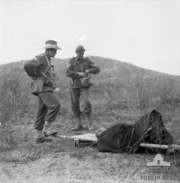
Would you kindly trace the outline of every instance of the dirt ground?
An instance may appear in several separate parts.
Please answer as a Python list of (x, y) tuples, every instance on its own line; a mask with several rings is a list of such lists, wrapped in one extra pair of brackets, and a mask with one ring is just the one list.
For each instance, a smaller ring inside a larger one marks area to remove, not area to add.
[[(33, 140), (21, 143), (16, 149), (0, 152), (0, 183), (77, 183), (97, 183), (101, 182), (106, 183), (117, 183), (121, 182), (132, 183), (146, 182), (151, 183), (151, 182), (168, 183), (180, 183), (180, 166), (177, 162), (177, 158), (173, 155), (169, 156), (164, 156), (164, 161), (167, 161), (171, 163), (171, 167), (147, 167), (146, 164), (154, 159), (155, 155), (145, 154), (136, 154), (130, 155), (126, 154), (102, 153), (98, 152), (96, 146), (87, 146), (78, 148), (74, 146), (74, 140), (72, 139), (53, 138), (53, 142), (39, 144), (35, 144)], [(70, 129), (72, 123), (66, 119), (64, 123), (58, 124), (61, 130), (60, 133), (72, 135), (73, 133)], [(101, 126), (96, 120), (97, 128)]]
[[(171, 167), (167, 169), (162, 167), (158, 169), (154, 168), (146, 167), (148, 160), (153, 160), (154, 156), (138, 154), (133, 155), (102, 153), (97, 152), (96, 147), (90, 147), (74, 149), (72, 146), (71, 152), (62, 152), (60, 147), (58, 147), (51, 152), (46, 154), (44, 151), (39, 157), (32, 156), (31, 153), (34, 151), (30, 150), (28, 154), (22, 153), (21, 154), (17, 151), (14, 151), (9, 154), (6, 154), (6, 162), (1, 161), (0, 166), (0, 182), (3, 183), (42, 183), (82, 183), (80, 182), (89, 183), (97, 183), (101, 182), (108, 183), (112, 183), (125, 182), (129, 183), (142, 182), (167, 182), (167, 183), (171, 182), (176, 183), (180, 182), (180, 168), (173, 159), (168, 158), (171, 163)], [(59, 145), (67, 140), (55, 140), (57, 145), (57, 141), (61, 141)], [(73, 140), (69, 140), (69, 144), (73, 144)], [(14, 158), (14, 162), (12, 161), (12, 157)], [(10, 161), (8, 163), (8, 157)], [(51, 148), (53, 147), (51, 143)]]

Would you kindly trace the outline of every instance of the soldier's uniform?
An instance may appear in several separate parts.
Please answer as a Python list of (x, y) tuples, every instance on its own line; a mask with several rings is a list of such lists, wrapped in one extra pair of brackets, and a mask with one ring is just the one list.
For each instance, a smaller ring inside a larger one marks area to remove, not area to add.
[[(48, 80), (43, 76), (36, 78), (32, 81), (31, 86), (31, 93), (37, 96), (38, 98), (38, 108), (36, 116), (36, 120), (34, 124), (34, 128), (38, 130), (42, 130), (44, 126), (45, 121), (52, 122), (54, 122), (60, 108), (60, 104), (57, 98), (55, 97), (54, 92), (55, 87), (53, 83)], [(51, 64), (51, 62), (45, 54), (42, 54), (35, 57), (35, 59), (42, 62), (44, 67), (43, 70), (46, 70)], [(53, 80), (54, 74), (53, 67), (51, 67), (48, 71), (46, 75), (48, 75), (46, 76), (52, 80)]]
[[(67, 77), (70, 77), (70, 89), (71, 107), (73, 112), (77, 118), (78, 119), (79, 119), (82, 112), (85, 113), (90, 118), (91, 113), (92, 109), (91, 108), (91, 104), (89, 98), (89, 89), (91, 85), (87, 86), (83, 86), (82, 82), (82, 78), (83, 77), (79, 76), (78, 72), (83, 72), (84, 74), (86, 70), (90, 70), (88, 74), (98, 74), (100, 71), (99, 67), (98, 67), (88, 58), (83, 58), (78, 60), (76, 57), (74, 57), (70, 59), (69, 64), (67, 67), (66, 73)], [(80, 102), (79, 100), (81, 95), (82, 98), (84, 103), (84, 107), (83, 111), (80, 110)], [(77, 47), (76, 52), (77, 53), (80, 49), (84, 49), (83, 47)]]
[[(60, 109), (60, 103), (58, 99), (56, 97), (54, 93), (55, 86), (53, 81), (55, 76), (53, 67), (49, 67), (51, 66), (51, 59), (49, 59), (49, 57), (54, 57), (57, 49), (61, 49), (57, 46), (57, 42), (52, 40), (48, 40), (50, 41), (46, 41), (46, 45), (44, 49), (46, 49), (47, 52), (49, 48), (50, 50), (51, 48), (50, 54), (54, 54), (52, 55), (48, 55), (48, 58), (46, 53), (39, 55), (35, 57), (35, 60), (42, 63), (42, 72), (47, 70), (47, 72), (43, 77), (43, 73), (41, 77), (33, 78), (31, 85), (31, 93), (38, 97), (37, 98), (38, 106), (35, 123), (34, 122), (34, 127), (36, 131), (36, 137), (35, 141), (39, 143), (43, 142), (47, 140), (46, 136), (48, 136), (57, 133), (57, 130), (53, 129), (52, 129), (51, 125), (55, 120)], [(49, 70), (46, 68), (50, 68)]]

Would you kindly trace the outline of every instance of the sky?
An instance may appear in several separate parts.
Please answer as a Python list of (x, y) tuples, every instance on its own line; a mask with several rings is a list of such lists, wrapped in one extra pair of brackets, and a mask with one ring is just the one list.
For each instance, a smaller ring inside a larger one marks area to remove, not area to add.
[(44, 52), (45, 41), (52, 39), (56, 41), (61, 50), (57, 52), (56, 58), (66, 59), (75, 56), (75, 49), (78, 45), (82, 45), (86, 48), (85, 56), (91, 55), (103, 57), (134, 64), (135, 65), (147, 69), (174, 75), (180, 75), (180, 0), (79, 0), (58, 0), (0, 0), (0, 64), (23, 60), (28, 60), (39, 54)]

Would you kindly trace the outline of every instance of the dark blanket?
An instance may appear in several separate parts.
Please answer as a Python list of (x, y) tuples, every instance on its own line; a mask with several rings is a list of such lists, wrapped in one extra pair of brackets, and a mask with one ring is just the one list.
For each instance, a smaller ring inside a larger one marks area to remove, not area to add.
[(137, 121), (132, 125), (123, 123), (117, 124), (111, 127), (103, 132), (99, 135), (96, 137), (98, 138), (97, 147), (100, 152), (111, 152), (130, 153), (134, 153), (138, 150), (140, 143), (147, 143), (160, 144), (169, 145), (173, 143), (173, 138), (170, 134), (165, 128), (163, 123), (161, 114), (158, 111), (154, 110), (149, 113), (148, 113), (143, 116)]

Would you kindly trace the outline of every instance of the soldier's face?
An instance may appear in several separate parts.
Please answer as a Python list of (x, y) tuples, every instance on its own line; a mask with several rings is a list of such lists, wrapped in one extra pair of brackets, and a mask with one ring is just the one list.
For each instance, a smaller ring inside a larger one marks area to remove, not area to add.
[(49, 49), (47, 53), (47, 56), (50, 58), (54, 58), (56, 54), (57, 50), (55, 49)]
[(84, 51), (79, 51), (77, 54), (77, 58), (80, 59), (82, 59), (84, 55)]
[(55, 50), (51, 50), (50, 53), (51, 57), (54, 58), (57, 52), (57, 50), (53, 49)]

